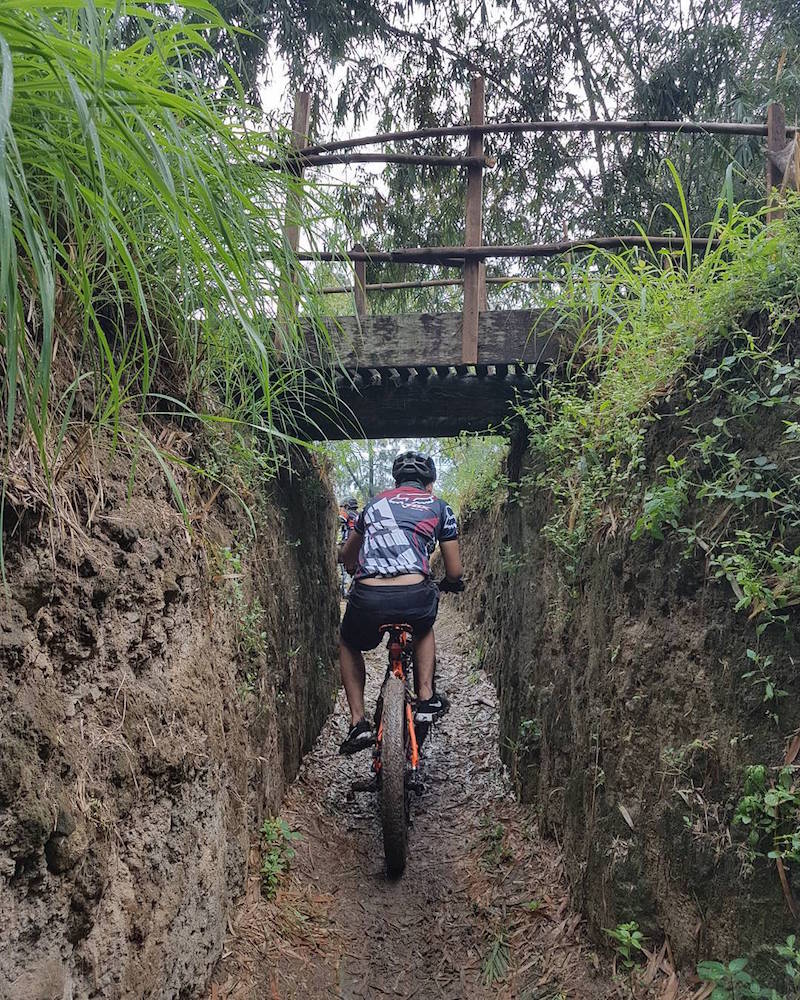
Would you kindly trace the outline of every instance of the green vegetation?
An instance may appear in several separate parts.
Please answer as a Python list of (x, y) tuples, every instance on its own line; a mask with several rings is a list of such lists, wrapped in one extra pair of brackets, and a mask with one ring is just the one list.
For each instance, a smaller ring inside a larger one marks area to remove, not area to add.
[(768, 858), (800, 864), (800, 790), (797, 786), (797, 768), (790, 766), (780, 767), (774, 779), (770, 775), (770, 771), (764, 764), (750, 765), (745, 772), (743, 794), (736, 807), (733, 822), (748, 828), (746, 854), (749, 861), (764, 855), (763, 846), (765, 841), (769, 841), (770, 849), (765, 853)]
[(605, 929), (604, 933), (612, 939), (614, 946), (626, 969), (632, 969), (636, 963), (636, 959), (642, 956), (644, 952), (643, 937), (637, 922), (619, 923), (614, 929)]
[(773, 657), (769, 655), (763, 656), (753, 649), (747, 649), (747, 658), (753, 665), (753, 669), (741, 674), (742, 680), (747, 680), (762, 693), (762, 700), (766, 708), (767, 714), (777, 726), (779, 725), (778, 706), (779, 700), (787, 696), (788, 692), (779, 688), (770, 672), (773, 665)]
[(480, 840), (482, 844), (481, 863), (487, 869), (494, 868), (503, 864), (513, 857), (512, 853), (506, 842), (506, 833), (504, 825), (500, 822), (494, 823), (485, 816), (481, 819), (480, 830)]
[[(692, 228), (678, 183), (680, 210), (672, 208), (677, 228), (686, 241), (681, 253), (594, 252), (581, 264), (559, 266), (560, 292), (550, 303), (564, 325), (581, 330), (569, 380), (554, 384), (548, 394), (517, 407), (530, 431), (536, 468), (525, 484), (551, 492), (554, 513), (544, 531), (562, 554), (567, 572), (574, 569), (585, 542), (628, 531), (634, 539), (660, 539), (682, 534), (687, 556), (700, 551), (716, 576), (728, 580), (738, 609), (747, 610), (761, 629), (781, 619), (781, 610), (800, 602), (800, 477), (793, 438), (800, 413), (800, 365), (786, 361), (786, 339), (799, 311), (795, 282), (800, 271), (800, 220), (792, 202), (785, 221), (766, 227), (760, 218), (747, 215), (727, 197), (720, 201), (704, 254), (693, 253), (688, 239)], [(682, 452), (659, 456), (659, 427), (667, 403), (682, 434)], [(758, 424), (777, 428), (769, 454), (760, 453), (752, 430)], [(713, 365), (696, 366), (700, 353), (719, 357)]]
[(697, 975), (701, 981), (714, 984), (714, 988), (709, 1000), (744, 1000), (744, 998), (763, 998), (763, 1000), (783, 1000), (774, 989), (762, 987), (745, 969), (748, 963), (747, 958), (735, 958), (726, 965), (715, 961), (701, 961), (697, 967)]
[(441, 443), (442, 454), (445, 461), (439, 489), (452, 505), (457, 514), (463, 516), (471, 512), (486, 512), (506, 493), (506, 478), (503, 471), (503, 460), (507, 452), (506, 440), (498, 437), (463, 434), (459, 437)]
[(251, 662), (264, 655), (267, 641), (267, 635), (263, 628), (264, 610), (257, 596), (250, 600), (246, 597), (242, 583), (242, 553), (225, 546), (218, 552), (219, 570), (219, 579), (225, 584), (228, 602), (234, 613), (236, 621), (237, 652), (242, 660), (249, 665), (246, 675), (245, 691), (252, 693), (256, 669)]
[(280, 817), (264, 820), (260, 830), (261, 858), (260, 873), (264, 895), (269, 899), (275, 898), (281, 879), (289, 868), (296, 854), (293, 844), (300, 840), (300, 834), (291, 830), (287, 823)]
[(160, 442), (150, 420), (166, 414), (191, 429), (201, 426), (234, 440), (248, 454), (267, 455), (271, 469), (285, 456), (309, 393), (298, 304), (324, 351), (328, 346), (310, 281), (302, 274), (292, 283), (293, 256), (283, 234), (284, 208), (303, 200), (298, 219), (311, 228), (330, 211), (314, 190), (286, 173), (264, 171), (256, 160), (282, 156), (283, 141), (238, 91), (232, 77), (224, 100), (192, 72), (195, 61), (209, 52), (207, 34), (227, 30), (213, 7), (200, 0), (182, 7), (184, 20), (163, 16), (144, 4), (99, 2), (21, 4), (0, 0), (0, 365), (4, 411), (4, 470), (26, 483), (32, 455), (46, 483), (65, 470), (85, 446), (85, 434), (100, 433), (135, 466), (137, 453), (146, 448), (159, 461), (188, 520), (171, 466), (178, 464), (228, 483), (222, 468), (200, 469), (195, 458)]
[(510, 966), (510, 951), (506, 933), (501, 931), (493, 939), (483, 963), (482, 970), (483, 984), (488, 987), (497, 982), (502, 980), (507, 976)]

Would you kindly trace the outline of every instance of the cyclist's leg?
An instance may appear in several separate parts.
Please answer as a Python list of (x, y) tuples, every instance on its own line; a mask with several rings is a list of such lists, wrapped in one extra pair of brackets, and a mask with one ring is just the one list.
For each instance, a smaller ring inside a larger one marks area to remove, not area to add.
[(431, 698), (433, 691), (433, 682), (435, 659), (435, 639), (433, 627), (418, 637), (415, 633), (414, 644), (416, 693), (418, 698), (423, 701)]
[(341, 677), (351, 715), (351, 725), (355, 725), (364, 718), (365, 663), (363, 655), (360, 650), (351, 648), (344, 640), (340, 639), (339, 649), (340, 669)]

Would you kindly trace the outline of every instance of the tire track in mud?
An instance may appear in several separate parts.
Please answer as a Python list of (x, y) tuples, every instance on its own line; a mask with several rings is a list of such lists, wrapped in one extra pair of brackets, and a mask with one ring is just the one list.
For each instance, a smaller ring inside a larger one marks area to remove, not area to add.
[[(498, 997), (551, 1000), (561, 997), (603, 998), (623, 995), (584, 937), (579, 916), (571, 912), (558, 847), (539, 836), (532, 813), (515, 803), (499, 757), (496, 699), (492, 684), (480, 669), (466, 625), (444, 600), (437, 627), (437, 684), (451, 699), (453, 705), (424, 747), (422, 770), (425, 793), (413, 799), (408, 864), (404, 877), (394, 882), (386, 879), (375, 794), (347, 795), (353, 781), (369, 775), (370, 753), (341, 758), (337, 750), (348, 723), (343, 694), (285, 799), (281, 817), (301, 835), (296, 857), (273, 902), (261, 897), (256, 849), (246, 895), (231, 926), (226, 948), (210, 989), (213, 1000), (294, 1000), (433, 997), (451, 1000)], [(368, 655), (367, 707), (371, 712), (384, 673), (385, 649)]]

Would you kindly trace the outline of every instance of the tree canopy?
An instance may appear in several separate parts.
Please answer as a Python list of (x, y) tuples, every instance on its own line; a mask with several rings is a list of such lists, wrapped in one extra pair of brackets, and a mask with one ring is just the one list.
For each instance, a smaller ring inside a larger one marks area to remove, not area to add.
[[(250, 83), (268, 71), (275, 54), (285, 60), (293, 87), (310, 89), (314, 98), (314, 129), (317, 137), (375, 122), (383, 129), (465, 122), (470, 75), (481, 73), (487, 81), (487, 120), (606, 118), (763, 120), (770, 99), (786, 102), (791, 120), (800, 95), (800, 20), (793, 0), (589, 0), (483, 1), (469, 5), (460, 0), (321, 0), (315, 3), (275, 0), (244, 6), (237, 0), (217, 0), (222, 14), (254, 32), (241, 40), (244, 76)], [(485, 176), (485, 242), (523, 243), (627, 230), (633, 218), (662, 228), (670, 219), (658, 206), (673, 194), (665, 157), (676, 163), (693, 219), (698, 225), (710, 219), (729, 164), (732, 190), (737, 198), (754, 198), (763, 192), (763, 157), (758, 140), (744, 137), (554, 135), (489, 136), (486, 149), (498, 162)], [(373, 247), (458, 243), (463, 239), (463, 177), (460, 172), (397, 165), (388, 169), (379, 190), (369, 175), (340, 191), (341, 206), (354, 228)], [(457, 149), (449, 139), (415, 144), (427, 153)], [(396, 269), (383, 267), (383, 278)]]

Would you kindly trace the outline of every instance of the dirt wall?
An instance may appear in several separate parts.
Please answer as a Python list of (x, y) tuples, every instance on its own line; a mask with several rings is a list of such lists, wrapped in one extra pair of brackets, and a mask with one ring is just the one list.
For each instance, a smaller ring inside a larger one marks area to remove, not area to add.
[(330, 710), (334, 688), (333, 642), (338, 613), (333, 562), (334, 508), (328, 488), (310, 465), (248, 498), (259, 529), (255, 543), (243, 508), (226, 492), (191, 489), (186, 494), (192, 530), (187, 532), (162, 471), (141, 458), (130, 497), (126, 466), (109, 458), (74, 507), (88, 522), (66, 526), (34, 509), (14, 509), (14, 482), (4, 522), (8, 592), (0, 617), (0, 997), (13, 1000), (60, 1000), (64, 998), (171, 998), (200, 996), (223, 944), (229, 908), (243, 886), (251, 840), (265, 815), (278, 807), (285, 787)]
[[(774, 657), (774, 679), (788, 694), (781, 699), (778, 725), (765, 712), (761, 688), (742, 678), (745, 650), (754, 644), (755, 626), (734, 609), (727, 583), (708, 578), (702, 558), (687, 558), (683, 540), (631, 540), (630, 533), (593, 541), (583, 553), (577, 578), (565, 579), (560, 558), (540, 532), (552, 512), (548, 496), (523, 486), (513, 500), (468, 520), (462, 538), (470, 587), (460, 604), (481, 633), (482, 654), (499, 690), (503, 752), (522, 800), (533, 804), (543, 823), (562, 845), (573, 896), (598, 938), (619, 923), (635, 919), (652, 943), (668, 938), (678, 963), (691, 968), (696, 959), (755, 955), (798, 929), (784, 897), (774, 861), (762, 858), (750, 865), (742, 846), (747, 830), (732, 823), (745, 766), (758, 762), (778, 768), (800, 722), (800, 687), (796, 673), (800, 650), (797, 607), (789, 610), (785, 629), (771, 627), (760, 639), (759, 652)], [(519, 441), (508, 464), (511, 480), (522, 481), (532, 462)]]

